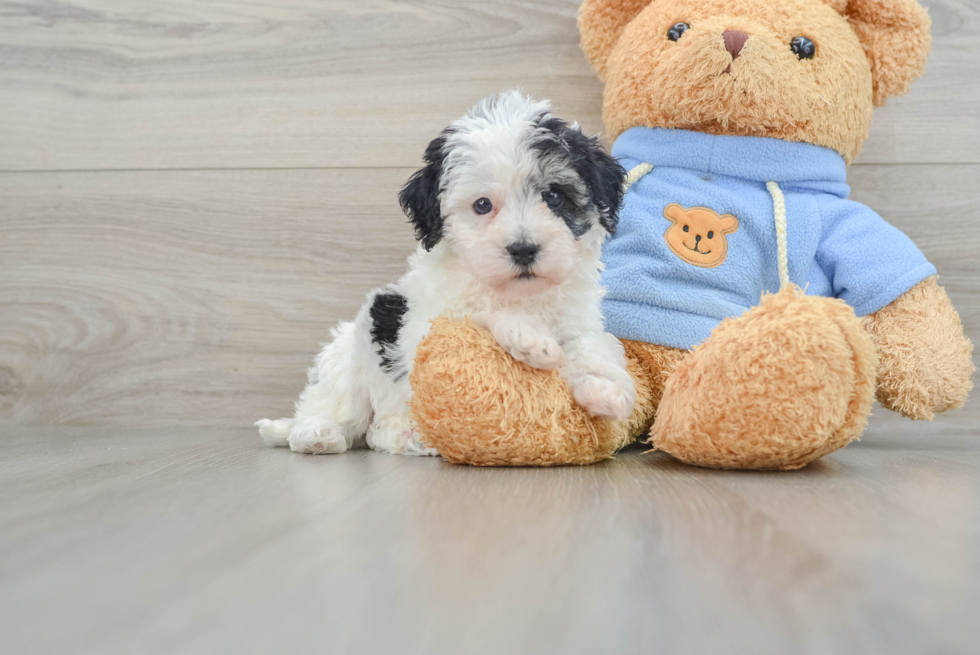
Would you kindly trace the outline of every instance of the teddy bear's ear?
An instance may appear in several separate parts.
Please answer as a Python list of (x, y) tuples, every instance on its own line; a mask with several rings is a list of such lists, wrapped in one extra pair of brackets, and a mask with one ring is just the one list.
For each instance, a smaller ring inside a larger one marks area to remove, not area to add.
[(664, 217), (671, 222), (676, 224), (687, 216), (682, 206), (676, 203), (672, 203), (665, 207), (664, 213)]
[(583, 50), (601, 79), (605, 76), (606, 61), (625, 28), (652, 0), (584, 0), (579, 11), (578, 22)]
[[(846, 0), (846, 5), (842, 12), (856, 32), (871, 63), (874, 89), (873, 98), (875, 106), (881, 106), (889, 97), (907, 92), (912, 82), (922, 74), (931, 45), (930, 19), (925, 9), (914, 0)], [(832, 6), (845, 4), (843, 0), (824, 0)]]
[(739, 224), (738, 218), (731, 214), (726, 214), (721, 217), (721, 228), (724, 233), (727, 234), (737, 231)]

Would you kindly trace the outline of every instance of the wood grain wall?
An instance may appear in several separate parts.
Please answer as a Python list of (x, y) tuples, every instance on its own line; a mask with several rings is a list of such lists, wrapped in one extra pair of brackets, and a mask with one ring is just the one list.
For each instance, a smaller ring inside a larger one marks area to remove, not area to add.
[[(578, 0), (405, 2), (390, 0), (279, 0), (272, 2), (161, 0), (0, 0), (0, 421), (24, 425), (244, 425), (260, 417), (286, 414), (304, 381), (304, 368), (333, 323), (353, 315), (366, 291), (397, 276), (415, 243), (394, 198), (431, 136), (483, 95), (517, 86), (554, 101), (558, 112), (600, 131), (601, 88), (578, 49), (575, 16)], [(975, 0), (929, 0), (936, 44), (926, 75), (909, 93), (880, 110), (864, 152), (849, 173), (854, 195), (911, 235), (936, 264), (975, 341), (980, 335), (980, 44), (980, 7)], [(963, 415), (980, 416), (980, 403), (970, 403)]]

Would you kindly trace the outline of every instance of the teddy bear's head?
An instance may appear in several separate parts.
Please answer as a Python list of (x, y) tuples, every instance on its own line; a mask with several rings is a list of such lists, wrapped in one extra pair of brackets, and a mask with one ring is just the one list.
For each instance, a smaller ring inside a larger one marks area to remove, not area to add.
[(728, 250), (727, 236), (737, 231), (739, 226), (738, 218), (730, 214), (720, 215), (708, 208), (699, 207), (684, 209), (680, 204), (672, 203), (665, 208), (664, 215), (672, 224), (663, 237), (673, 252), (685, 262), (703, 268), (715, 268), (725, 262)]
[(931, 41), (929, 16), (915, 0), (584, 0), (579, 17), (583, 48), (605, 84), (603, 118), (612, 137), (635, 126), (679, 128), (716, 134), (772, 137), (824, 146), (838, 152), (849, 162), (857, 155), (866, 139), (874, 108), (893, 95), (904, 93), (924, 68)]

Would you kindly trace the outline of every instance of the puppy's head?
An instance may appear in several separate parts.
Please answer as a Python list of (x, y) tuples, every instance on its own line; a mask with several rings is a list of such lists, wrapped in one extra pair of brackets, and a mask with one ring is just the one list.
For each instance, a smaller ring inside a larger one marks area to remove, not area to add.
[(532, 296), (564, 283), (583, 259), (596, 257), (605, 234), (615, 232), (626, 171), (602, 149), (596, 138), (585, 136), (576, 124), (571, 125), (551, 115), (548, 102), (534, 102), (515, 91), (483, 100), (464, 117), (451, 124), (426, 148), (425, 166), (411, 177), (398, 198), (426, 251), (439, 245), (466, 264), (474, 276), (499, 295), (514, 298)]

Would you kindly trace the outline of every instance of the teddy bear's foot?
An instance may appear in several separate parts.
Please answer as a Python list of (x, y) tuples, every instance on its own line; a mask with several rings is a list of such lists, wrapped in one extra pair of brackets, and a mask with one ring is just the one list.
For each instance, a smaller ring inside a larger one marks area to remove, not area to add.
[(877, 360), (873, 343), (850, 307), (840, 300), (807, 296), (793, 286), (763, 298), (761, 304), (737, 318), (724, 321), (705, 342), (678, 363), (668, 380), (651, 435), (651, 444), (692, 465), (724, 469), (791, 470), (858, 439), (866, 424), (874, 397)]
[[(469, 323), (459, 323), (443, 317), (434, 320), (427, 337), (417, 348), (415, 364), (411, 376), (413, 395), (411, 406), (412, 416), (423, 436), (423, 441), (451, 462), (487, 466), (544, 466), (592, 463), (607, 458), (630, 441), (628, 423), (595, 418), (576, 403), (568, 384), (557, 372), (537, 369), (516, 361), (502, 349), (488, 332)], [(645, 387), (638, 383), (638, 394), (642, 396)]]

